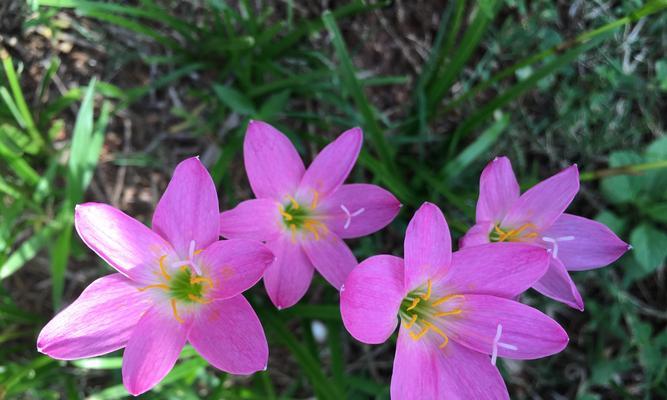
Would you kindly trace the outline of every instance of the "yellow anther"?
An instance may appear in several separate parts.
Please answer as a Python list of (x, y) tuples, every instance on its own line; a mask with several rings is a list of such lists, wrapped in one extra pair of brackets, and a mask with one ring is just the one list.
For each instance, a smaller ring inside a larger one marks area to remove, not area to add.
[(449, 295), (441, 298), (432, 303), (432, 306), (437, 306), (450, 300), (455, 298), (459, 298), (463, 299), (465, 297), (462, 295), (457, 294), (453, 295)]
[(460, 309), (453, 309), (455, 310), (440, 312), (439, 312), (433, 315), (436, 317), (441, 317), (453, 315), (457, 315), (461, 313), (463, 311)]
[(197, 255), (201, 253), (202, 251), (203, 253), (203, 249), (198, 249), (197, 251), (196, 249), (193, 253), (193, 255)]
[(416, 322), (418, 318), (417, 314), (413, 314), (411, 319), (409, 323), (404, 323), (403, 326), (407, 329), (411, 329), (414, 325)]
[(199, 297), (195, 295), (190, 293), (189, 295), (188, 293), (188, 298), (193, 301), (202, 304), (208, 304), (212, 302), (212, 300), (208, 299), (204, 299)]
[(432, 281), (429, 279), (427, 282), (427, 292), (423, 295), (421, 297), (424, 301), (429, 300), (432, 290)]
[[(495, 232), (499, 235), (498, 242), (503, 242), (507, 240), (511, 241), (521, 238), (521, 234), (527, 229), (538, 229), (535, 225), (531, 223), (526, 223), (517, 229), (513, 229), (508, 231), (503, 231), (497, 224), (494, 227)], [(523, 238), (534, 238), (538, 236), (538, 232), (531, 232), (524, 235), (523, 234)]]
[(191, 285), (192, 284), (201, 283), (205, 283), (210, 287), (208, 288), (213, 288), (213, 282), (210, 278), (198, 276), (192, 276), (190, 280)]
[(290, 214), (282, 210), (281, 209), (280, 213), (284, 218), (286, 221), (290, 221), (293, 220), (293, 216)]
[(164, 264), (164, 262), (167, 256), (165, 255), (164, 255), (160, 257), (159, 262), (159, 266), (161, 274), (165, 277), (166, 280), (170, 280), (171, 278), (171, 276), (167, 273), (166, 268)]
[(286, 195), (286, 196), (289, 200), (291, 202), (292, 208), (297, 209), (301, 208), (300, 207), (298, 202), (290, 195)]
[(184, 324), (184, 320), (179, 316), (176, 305), (176, 299), (171, 299), (171, 305), (174, 316), (177, 321), (182, 324), (183, 322)]
[(291, 232), (291, 239), (292, 243), (296, 243), (297, 242), (296, 237), (296, 226), (295, 224), (291, 224), (289, 225)]
[(311, 204), (311, 209), (315, 209), (316, 208), (318, 203), (319, 195), (318, 191), (313, 191), (313, 198)]
[(180, 268), (181, 271), (184, 272), (190, 271), (190, 267), (189, 269), (188, 265), (182, 265)]
[(171, 289), (165, 284), (152, 284), (154, 285), (150, 285), (140, 288), (138, 288), (138, 290), (143, 292), (144, 291), (153, 288), (160, 289), (165, 291), (169, 291)]
[(315, 240), (319, 240), (320, 238), (319, 233), (317, 229), (317, 223), (311, 220), (307, 220), (304, 224), (304, 228), (313, 234)]
[(409, 311), (415, 308), (419, 303), (421, 299), (422, 298), (418, 297), (414, 299), (412, 303), (406, 310)]
[(412, 339), (416, 341), (422, 338), (428, 331), (431, 325), (427, 323), (425, 325), (419, 333), (415, 334), (414, 332), (410, 331), (409, 334)]
[(444, 342), (438, 346), (441, 349), (447, 346), (449, 339), (448, 337), (441, 329), (434, 325), (428, 322), (424, 322), (426, 328), (430, 329), (437, 333), (439, 335), (444, 338)]

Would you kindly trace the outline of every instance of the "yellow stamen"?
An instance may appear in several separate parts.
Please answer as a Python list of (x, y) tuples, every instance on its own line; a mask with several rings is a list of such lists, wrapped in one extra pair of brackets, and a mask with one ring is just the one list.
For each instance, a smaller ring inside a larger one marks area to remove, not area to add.
[[(520, 239), (522, 233), (527, 229), (538, 229), (535, 225), (531, 223), (526, 223), (517, 229), (513, 229), (506, 232), (501, 229), (497, 224), (494, 227), (495, 232), (499, 235), (498, 242), (503, 242), (507, 240), (511, 241), (516, 239)], [(530, 232), (522, 236), (527, 239), (534, 238), (538, 236), (538, 232)]]
[(421, 297), (424, 301), (429, 300), (429, 299), (431, 295), (432, 285), (432, 281), (429, 279), (427, 282), (427, 292), (423, 295)]
[(293, 220), (293, 216), (290, 214), (282, 210), (279, 210), (280, 214), (283, 216), (286, 221), (290, 221)]
[(445, 339), (443, 343), (439, 345), (439, 348), (442, 349), (448, 345), (449, 339), (448, 337), (441, 329), (434, 325), (428, 322), (424, 322), (426, 330), (427, 329), (431, 329)]
[(203, 253), (203, 249), (198, 249), (200, 250), (195, 250), (193, 253), (193, 255), (197, 255), (201, 253), (202, 251)]
[(409, 311), (413, 309), (417, 306), (421, 299), (422, 298), (418, 297), (414, 299), (412, 303), (406, 310)]
[(437, 306), (450, 300), (455, 298), (459, 298), (463, 299), (465, 297), (462, 295), (457, 294), (453, 295), (449, 295), (441, 298), (432, 303), (432, 306)]
[(138, 288), (138, 290), (143, 292), (144, 291), (153, 288), (161, 289), (162, 290), (168, 291), (171, 289), (165, 284), (152, 284), (154, 285), (150, 285), (140, 288)]
[(317, 207), (319, 195), (318, 191), (313, 191), (313, 198), (311, 204), (311, 209), (315, 209)]
[(291, 239), (292, 243), (296, 243), (297, 242), (296, 237), (296, 225), (294, 224), (290, 224), (291, 235)]
[(411, 329), (412, 327), (416, 322), (418, 318), (417, 314), (413, 314), (411, 319), (409, 323), (404, 323), (404, 327), (407, 329)]
[(425, 325), (419, 333), (415, 334), (411, 330), (409, 333), (412, 339), (416, 341), (420, 339), (428, 332), (430, 324), (425, 324)]
[(316, 226), (314, 222), (310, 220), (307, 220), (304, 224), (304, 228), (312, 233), (316, 241), (320, 239), (319, 233)]
[(433, 315), (436, 317), (441, 317), (453, 315), (457, 315), (461, 313), (463, 311), (460, 309), (453, 309), (455, 310), (440, 312)]
[(165, 255), (164, 255), (160, 257), (159, 262), (159, 266), (161, 273), (165, 278), (166, 280), (170, 280), (171, 278), (171, 276), (167, 273), (166, 268), (164, 264), (164, 260), (165, 260), (167, 256)]
[(212, 302), (213, 301), (209, 299), (205, 299), (195, 296), (195, 295), (190, 293), (189, 295), (188, 293), (188, 298), (193, 301), (202, 304), (208, 304)]
[(207, 284), (210, 287), (208, 288), (212, 288), (214, 287), (213, 282), (210, 278), (198, 276), (195, 276), (193, 275), (190, 280), (190, 282), (191, 284), (202, 283), (202, 282)]
[(286, 196), (289, 200), (291, 203), (293, 208), (295, 209), (299, 209), (300, 206), (299, 205), (297, 201), (290, 195), (286, 195)]
[(176, 306), (176, 299), (171, 299), (171, 305), (174, 316), (177, 321), (182, 324), (184, 321), (179, 315)]

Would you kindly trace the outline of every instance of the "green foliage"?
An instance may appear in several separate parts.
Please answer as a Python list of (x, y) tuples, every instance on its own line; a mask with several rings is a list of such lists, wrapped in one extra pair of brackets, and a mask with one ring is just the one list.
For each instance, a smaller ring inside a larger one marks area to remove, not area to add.
[[(49, 253), (48, 275), (54, 311), (72, 298), (62, 298), (73, 261), (84, 260), (88, 270), (99, 261), (82, 253), (73, 232), (73, 206), (84, 201), (104, 144), (107, 127), (115, 114), (140, 104), (150, 94), (184, 86), (185, 105), (175, 105), (168, 117), (179, 121), (179, 130), (212, 151), (210, 169), (227, 209), (249, 194), (240, 165), (243, 135), (248, 119), (262, 119), (282, 129), (305, 156), (329, 140), (318, 132), (338, 132), (355, 125), (363, 127), (367, 139), (351, 180), (376, 182), (392, 191), (406, 207), (388, 230), (353, 242), (358, 259), (379, 253), (397, 253), (409, 215), (426, 199), (442, 206), (457, 237), (473, 223), (479, 171), (490, 158), (502, 152), (513, 156), (515, 169), (525, 187), (554, 172), (555, 166), (577, 160), (583, 168), (582, 182), (600, 183), (601, 199), (578, 205), (585, 216), (594, 214), (635, 248), (610, 269), (580, 274), (577, 281), (585, 292), (587, 312), (581, 317), (537, 296), (527, 298), (563, 321), (572, 337), (570, 349), (562, 355), (531, 363), (529, 368), (506, 374), (514, 398), (548, 397), (551, 392), (582, 399), (666, 397), (667, 335), (661, 329), (666, 313), (653, 306), (666, 298), (643, 296), (660, 291), (657, 277), (667, 257), (667, 140), (662, 133), (660, 94), (667, 90), (667, 64), (664, 59), (647, 59), (648, 68), (633, 74), (618, 49), (633, 48), (626, 32), (644, 17), (647, 22), (636, 40), (656, 53), (665, 32), (665, 1), (626, 1), (610, 9), (599, 7), (569, 35), (561, 35), (561, 11), (549, 2), (501, 1), (449, 1), (444, 5), (432, 47), (416, 75), (377, 76), (359, 66), (359, 40), (346, 32), (354, 18), (368, 18), (388, 3), (356, 0), (305, 18), (295, 17), (296, 2), (285, 1), (285, 9), (243, 0), (233, 6), (222, 0), (203, 0), (196, 18), (178, 12), (179, 1), (108, 2), (87, 0), (31, 0), (34, 14), (25, 27), (41, 27), (57, 33), (64, 28), (57, 15), (68, 15), (80, 40), (103, 44), (113, 62), (154, 68), (162, 73), (146, 84), (128, 88), (125, 82), (90, 81), (87, 87), (74, 87), (57, 96), (45, 96), (62, 66), (57, 57), (50, 60), (32, 99), (22, 87), (23, 65), (1, 51), (4, 74), (0, 74), (0, 271), (0, 343), (11, 344), (0, 351), (0, 397), (117, 399), (126, 397), (120, 375), (121, 354), (71, 362), (58, 362), (34, 353), (34, 336), (49, 316), (32, 314), (18, 291), (6, 284), (24, 275), (40, 253)], [(387, 398), (393, 347), (389, 344), (373, 352), (350, 339), (342, 326), (335, 291), (318, 278), (302, 303), (277, 313), (260, 286), (248, 294), (264, 325), (272, 352), (269, 370), (241, 380), (213, 369), (188, 346), (176, 367), (147, 398), (198, 398), (271, 399), (315, 396), (336, 399)], [(377, 91), (400, 87), (409, 93), (408, 100), (390, 111), (377, 103)], [(114, 156), (114, 165), (153, 167), (161, 161), (155, 153)], [(90, 27), (108, 26), (150, 46), (128, 49), (114, 37), (102, 37)], [(313, 326), (325, 327), (326, 339), (313, 335)]]

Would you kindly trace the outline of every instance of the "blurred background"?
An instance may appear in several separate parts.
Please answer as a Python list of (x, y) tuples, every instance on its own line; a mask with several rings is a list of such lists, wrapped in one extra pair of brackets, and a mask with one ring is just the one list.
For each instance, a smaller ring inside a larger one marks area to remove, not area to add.
[[(667, 97), (667, 1), (567, 1), (485, 0), (470, 1), (204, 0), (0, 0), (0, 399), (114, 399), (127, 397), (120, 376), (121, 352), (98, 358), (71, 362), (55, 361), (36, 352), (35, 339), (42, 326), (96, 278), (112, 271), (73, 235), (73, 206), (86, 200), (109, 203), (147, 223), (176, 163), (198, 153), (211, 172), (225, 210), (252, 196), (243, 168), (241, 145), (248, 119), (266, 120), (288, 134), (308, 162), (322, 145), (353, 125), (365, 131), (364, 150), (348, 182), (372, 182), (389, 189), (405, 204), (398, 218), (384, 231), (350, 243), (359, 260), (380, 252), (401, 255), (404, 229), (415, 208), (428, 199), (443, 208), (456, 240), (473, 222), (479, 175), (485, 164), (496, 155), (509, 155), (524, 190), (576, 161), (581, 171), (582, 188), (569, 211), (604, 222), (635, 248), (609, 268), (573, 274), (587, 306), (580, 313), (529, 291), (523, 299), (559, 320), (572, 338), (567, 350), (548, 359), (526, 362), (501, 361), (500, 366), (513, 399), (667, 399), (667, 295), (664, 265), (667, 254)], [(366, 346), (352, 339), (342, 327), (335, 290), (317, 276), (305, 298), (295, 307), (277, 313), (260, 284), (247, 293), (261, 317), (270, 343), (269, 371), (246, 377), (230, 376), (212, 368), (190, 348), (185, 349), (177, 366), (146, 399), (307, 399), (388, 399), (395, 338), (381, 346)]]

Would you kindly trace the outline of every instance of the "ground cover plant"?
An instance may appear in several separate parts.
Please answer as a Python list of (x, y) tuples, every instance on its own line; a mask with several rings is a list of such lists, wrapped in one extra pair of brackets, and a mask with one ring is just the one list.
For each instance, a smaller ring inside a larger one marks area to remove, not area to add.
[[(496, 362), (512, 398), (660, 398), (666, 396), (665, 263), (666, 143), (664, 137), (664, 96), (667, 85), (665, 1), (574, 2), (568, 3), (510, 1), (392, 2), (380, 1), (310, 2), (146, 0), (113, 2), (78, 0), (11, 0), (0, 5), (0, 199), (0, 342), (0, 396), (8, 398), (122, 398), (128, 395), (121, 378), (122, 352), (70, 362), (57, 361), (36, 352), (37, 335), (54, 314), (73, 302), (88, 284), (111, 271), (75, 235), (74, 205), (89, 201), (108, 203), (147, 224), (178, 163), (196, 154), (209, 171), (223, 211), (254, 197), (247, 179), (242, 150), (249, 120), (263, 120), (285, 133), (307, 166), (324, 146), (355, 125), (364, 131), (364, 145), (346, 183), (369, 183), (388, 190), (403, 206), (389, 227), (346, 242), (359, 262), (379, 253), (401, 256), (407, 224), (424, 201), (436, 204), (445, 215), (455, 245), (475, 223), (480, 174), (489, 161), (504, 154), (510, 158), (522, 192), (575, 162), (580, 170), (580, 193), (566, 212), (603, 222), (634, 249), (607, 268), (571, 274), (586, 305), (581, 312), (543, 297), (528, 290), (520, 300), (559, 322), (570, 337), (566, 350), (548, 358), (523, 363), (499, 357)], [(145, 398), (388, 398), (397, 334), (375, 347), (351, 338), (341, 319), (338, 291), (317, 273), (300, 302), (279, 312), (260, 283), (244, 293), (263, 324), (270, 351), (267, 370), (244, 378), (215, 370), (189, 345), (172, 371)]]

